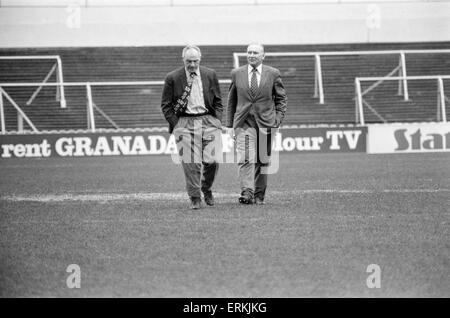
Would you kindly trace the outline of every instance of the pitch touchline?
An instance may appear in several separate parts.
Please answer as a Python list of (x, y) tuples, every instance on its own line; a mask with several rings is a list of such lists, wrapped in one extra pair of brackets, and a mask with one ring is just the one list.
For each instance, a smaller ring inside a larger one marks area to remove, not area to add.
[[(125, 201), (129, 200), (138, 201), (159, 201), (180, 200), (187, 199), (186, 193), (182, 192), (167, 192), (163, 193), (103, 193), (81, 194), (74, 193), (64, 194), (20, 195), (1, 196), (0, 200), (18, 202), (22, 201), (45, 202), (82, 201), (108, 202), (115, 201)], [(450, 189), (391, 189), (373, 190), (333, 189), (306, 189), (304, 190), (280, 191), (271, 191), (269, 195), (284, 196), (289, 196), (307, 194), (362, 194), (397, 193), (445, 193), (450, 192)], [(235, 199), (239, 194), (232, 192), (217, 192), (214, 194), (216, 198)]]

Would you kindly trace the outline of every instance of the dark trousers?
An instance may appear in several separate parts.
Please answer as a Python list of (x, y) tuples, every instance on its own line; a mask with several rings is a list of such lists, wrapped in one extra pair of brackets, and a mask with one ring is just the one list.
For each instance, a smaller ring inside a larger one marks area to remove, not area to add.
[(272, 134), (270, 129), (259, 129), (251, 116), (245, 122), (243, 128), (235, 128), (238, 163), (238, 171), (241, 193), (245, 191), (250, 192), (252, 195), (264, 198), (267, 186), (268, 176), (266, 173), (262, 173), (262, 168), (268, 166), (270, 161), (272, 140)]

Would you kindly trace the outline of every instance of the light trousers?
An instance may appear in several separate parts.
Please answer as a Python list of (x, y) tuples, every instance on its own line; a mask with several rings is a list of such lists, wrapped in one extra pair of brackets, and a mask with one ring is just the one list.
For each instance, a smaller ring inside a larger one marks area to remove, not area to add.
[(218, 172), (220, 159), (222, 156), (222, 145), (221, 124), (220, 120), (210, 114), (197, 117), (181, 117), (175, 127), (173, 134), (175, 135), (178, 153), (180, 157), (185, 178), (187, 194), (191, 197), (201, 197), (201, 193), (210, 192)]

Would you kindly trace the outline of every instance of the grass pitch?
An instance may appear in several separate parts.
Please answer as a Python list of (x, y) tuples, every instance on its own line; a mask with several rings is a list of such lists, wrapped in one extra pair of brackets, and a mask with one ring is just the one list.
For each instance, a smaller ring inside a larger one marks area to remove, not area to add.
[[(169, 157), (146, 157), (0, 160), (0, 296), (5, 297), (450, 297), (450, 154), (441, 153), (392, 155), (338, 154), (307, 155), (303, 154), (281, 154), (280, 172), (270, 177), (265, 206), (243, 206), (238, 204), (239, 187), (236, 166), (232, 164), (221, 165), (214, 189), (217, 205), (192, 211), (186, 194), (181, 166), (173, 164)], [(69, 289), (66, 284), (69, 264), (78, 264), (81, 270), (81, 289)], [(365, 271), (370, 263), (381, 267), (381, 288), (369, 289), (365, 283), (370, 274)]]

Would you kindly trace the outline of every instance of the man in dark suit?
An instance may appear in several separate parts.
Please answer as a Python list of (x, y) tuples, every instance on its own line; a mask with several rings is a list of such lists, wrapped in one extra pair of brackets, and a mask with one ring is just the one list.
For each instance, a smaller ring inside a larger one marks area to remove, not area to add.
[(241, 190), (240, 203), (245, 204), (264, 204), (265, 195), (267, 184), (267, 168), (270, 162), (272, 136), (281, 125), (287, 108), (287, 98), (279, 70), (262, 64), (265, 56), (263, 45), (257, 44), (250, 44), (247, 49), (247, 56), (248, 64), (236, 69), (232, 70), (231, 75), (232, 82), (229, 90), (226, 123), (226, 127), (232, 128), (231, 132), (236, 136), (236, 144), (238, 159), (238, 172)]
[(185, 177), (187, 193), (191, 199), (191, 209), (199, 209), (201, 205), (201, 193), (203, 193), (206, 204), (210, 206), (214, 206), (214, 198), (212, 192), (212, 185), (219, 169), (218, 161), (222, 154), (221, 133), (221, 121), (223, 109), (219, 84), (217, 76), (214, 70), (200, 66), (201, 52), (197, 46), (188, 45), (182, 50), (182, 58), (185, 66), (171, 72), (166, 76), (162, 94), (161, 108), (164, 115), (169, 124), (169, 133), (174, 133)]

